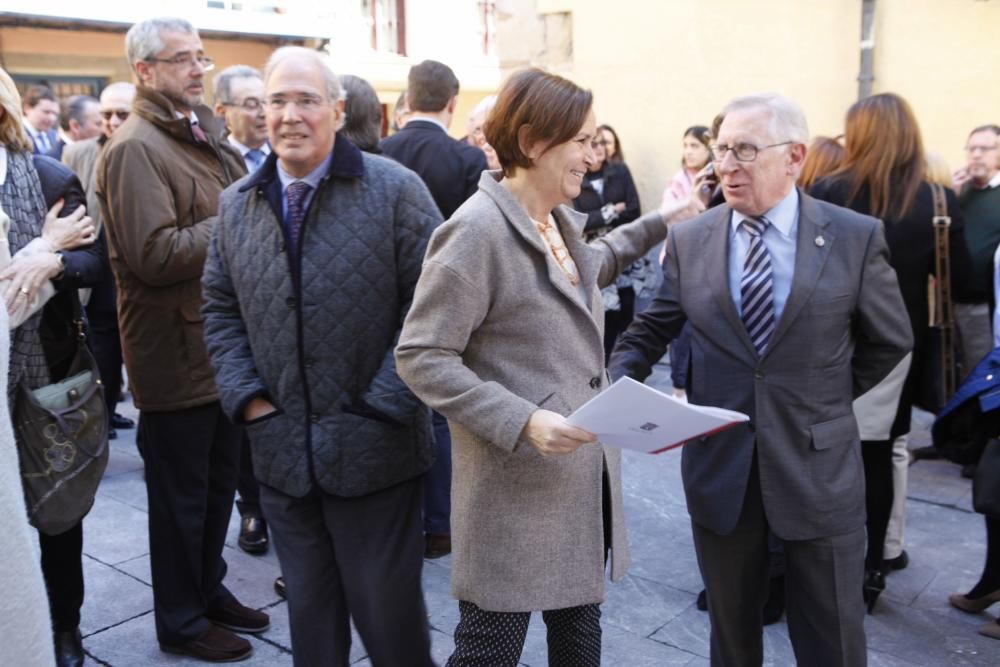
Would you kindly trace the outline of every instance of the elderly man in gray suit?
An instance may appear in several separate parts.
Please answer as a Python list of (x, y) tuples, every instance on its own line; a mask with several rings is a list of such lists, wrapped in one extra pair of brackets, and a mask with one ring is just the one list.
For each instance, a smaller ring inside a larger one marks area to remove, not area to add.
[(713, 158), (728, 203), (673, 228), (667, 242), (664, 283), (652, 305), (630, 326), (611, 358), (611, 374), (644, 379), (686, 321), (693, 326), (690, 391), (691, 402), (721, 406), (750, 414), (751, 423), (687, 445), (683, 450), (682, 473), (698, 559), (707, 590), (711, 623), (712, 666), (760, 665), (762, 661), (762, 609), (768, 594), (768, 527), (782, 540), (787, 560), (786, 586), (789, 631), (798, 664), (859, 667), (866, 664), (862, 595), (865, 515), (863, 472), (858, 431), (851, 400), (881, 380), (912, 347), (911, 332), (879, 220), (812, 199), (794, 187), (805, 157), (808, 132), (803, 112), (792, 101), (774, 94), (737, 98), (727, 105)]

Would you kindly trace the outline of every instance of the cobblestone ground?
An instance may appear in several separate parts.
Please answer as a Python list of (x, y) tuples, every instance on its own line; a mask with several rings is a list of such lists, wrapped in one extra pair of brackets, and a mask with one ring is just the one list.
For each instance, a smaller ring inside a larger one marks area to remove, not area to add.
[[(893, 573), (873, 615), (866, 617), (870, 664), (877, 667), (1000, 665), (1000, 642), (979, 636), (975, 628), (994, 617), (987, 614), (969, 615), (950, 608), (946, 599), (950, 592), (967, 590), (979, 577), (984, 555), (983, 519), (971, 511), (971, 486), (950, 463), (921, 461), (911, 467), (908, 500), (907, 548), (912, 560), (908, 569)], [(606, 666), (708, 666), (708, 615), (695, 609), (695, 597), (701, 588), (680, 479), (678, 452), (654, 456), (624, 456), (624, 489), (634, 564), (625, 580), (609, 587), (603, 610), (603, 655)], [(84, 565), (87, 591), (81, 628), (89, 664), (128, 666), (199, 664), (158, 651), (154, 630), (147, 535), (147, 498), (133, 431), (120, 431), (95, 506), (85, 523)], [(272, 584), (280, 569), (273, 551), (255, 558), (237, 549), (238, 519), (235, 510), (224, 555), (230, 568), (225, 584), (246, 604), (271, 614), (271, 630), (251, 640), (256, 651), (246, 665), (292, 665), (286, 605), (274, 592)], [(424, 563), (424, 589), (429, 609), (435, 659), (443, 665), (454, 646), (451, 635), (457, 622), (457, 603), (449, 596), (449, 557)], [(793, 665), (794, 661), (784, 621), (765, 629), (766, 665)], [(534, 615), (521, 663), (536, 667), (546, 666), (544, 627), (539, 615)], [(927, 415), (915, 419), (911, 448), (928, 443)], [(355, 638), (351, 662), (368, 666), (363, 645)], [(136, 417), (129, 404), (121, 411)]]

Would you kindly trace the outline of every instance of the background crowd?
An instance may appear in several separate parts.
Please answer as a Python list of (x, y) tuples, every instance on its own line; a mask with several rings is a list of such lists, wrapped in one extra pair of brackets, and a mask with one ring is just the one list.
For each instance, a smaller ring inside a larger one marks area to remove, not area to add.
[[(953, 296), (959, 372), (966, 375), (994, 350), (995, 258), (1000, 240), (1000, 126), (987, 124), (969, 131), (966, 165), (949, 174), (923, 145), (917, 120), (905, 99), (887, 92), (851, 105), (839, 138), (812, 137), (796, 103), (772, 94), (736, 98), (714, 119), (695, 119), (680, 139), (681, 163), (657, 207), (644, 215), (623, 145), (586, 90), (539, 69), (517, 72), (470, 113), (463, 140), (449, 137), (460, 83), (449, 66), (428, 60), (413, 67), (383, 139), (381, 104), (368, 81), (334, 73), (319, 53), (295, 46), (277, 49), (262, 71), (240, 64), (215, 74), (210, 108), (205, 74), (214, 68), (194, 25), (166, 17), (133, 25), (124, 46), (137, 83), (114, 82), (95, 97), (58, 98), (44, 86), (23, 92), (0, 69), (0, 218), (6, 231), (0, 265), (10, 420), (0, 420), (0, 515), (15, 554), (1, 572), (15, 592), (0, 619), (14, 665), (83, 664), (79, 616), (84, 597), (82, 515), (66, 530), (29, 529), (17, 455), (26, 445), (15, 411), (23, 395), (72, 377), (82, 325), (100, 376), (109, 435), (135, 425), (115, 412), (126, 366), (145, 466), (156, 634), (161, 650), (207, 661), (242, 660), (253, 650), (242, 634), (268, 631), (269, 614), (244, 606), (224, 585), (223, 541), (238, 490), (239, 548), (256, 555), (275, 545), (283, 572), (274, 587), (287, 596), (295, 664), (347, 664), (353, 624), (375, 665), (433, 664), (421, 583), (422, 560), (452, 553), (452, 591), (461, 611), (450, 665), (517, 664), (532, 610), (544, 612), (551, 664), (599, 665), (605, 572), (617, 581), (630, 565), (619, 453), (563, 419), (621, 375), (643, 379), (667, 353), (676, 396), (750, 413), (751, 423), (684, 449), (684, 482), (705, 589), (698, 603), (712, 618), (712, 664), (761, 664), (761, 628), (786, 614), (800, 664), (864, 665), (863, 611), (875, 612), (890, 573), (908, 566), (904, 529), (911, 412), (933, 385), (930, 286), (944, 282)], [(1000, 527), (986, 515), (988, 556), (980, 582), (948, 599), (958, 609), (977, 613), (1000, 601)], [(943, 249), (932, 220), (948, 219)], [(992, 621), (979, 631), (1000, 640), (1000, 624)], [(977, 452), (962, 473), (975, 476)]]

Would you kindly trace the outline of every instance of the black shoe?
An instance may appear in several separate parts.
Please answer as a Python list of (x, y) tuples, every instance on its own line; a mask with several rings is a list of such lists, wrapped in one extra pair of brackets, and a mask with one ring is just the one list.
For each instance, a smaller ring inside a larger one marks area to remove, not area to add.
[(867, 570), (865, 576), (863, 587), (863, 597), (866, 607), (868, 613), (871, 614), (878, 598), (885, 588), (885, 576), (880, 570)]
[(118, 434), (116, 429), (112, 427), (108, 429), (108, 440), (115, 440), (118, 438)]
[(227, 630), (215, 625), (210, 625), (209, 629), (196, 638), (179, 645), (169, 645), (160, 643), (160, 648), (163, 652), (190, 656), (206, 662), (234, 662), (243, 660), (251, 656), (253, 652), (252, 645), (245, 639)]
[(71, 631), (60, 631), (54, 632), (54, 642), (56, 663), (58, 667), (81, 667), (84, 663), (84, 655), (81, 636), (78, 628)]
[(229, 601), (209, 610), (204, 616), (215, 624), (234, 632), (257, 634), (267, 631), (270, 626), (268, 615), (243, 605), (233, 597)]
[(238, 542), (240, 548), (247, 553), (257, 555), (266, 553), (269, 546), (269, 539), (266, 521), (258, 515), (248, 513), (241, 518), (241, 527)]
[(974, 479), (977, 467), (977, 463), (970, 463), (962, 466), (960, 474), (963, 478), (970, 479)]
[(287, 594), (285, 581), (283, 576), (278, 576), (275, 580), (274, 585), (274, 589), (277, 594), (283, 599), (287, 598)]
[(696, 602), (696, 608), (699, 610), (704, 612), (708, 610), (707, 593), (705, 589), (702, 589), (700, 593), (698, 594)]
[(112, 428), (127, 430), (135, 427), (135, 422), (131, 419), (126, 417), (116, 412), (112, 416), (110, 421)]
[(942, 459), (942, 452), (934, 445), (930, 445), (910, 450), (911, 461)]
[(770, 625), (779, 622), (784, 614), (785, 606), (785, 589), (783, 576), (777, 576), (770, 579), (768, 598), (763, 609), (763, 625)]
[(908, 566), (909, 560), (907, 552), (903, 549), (898, 557), (890, 559), (885, 559), (884, 564), (887, 571), (887, 574), (893, 571), (903, 570)]

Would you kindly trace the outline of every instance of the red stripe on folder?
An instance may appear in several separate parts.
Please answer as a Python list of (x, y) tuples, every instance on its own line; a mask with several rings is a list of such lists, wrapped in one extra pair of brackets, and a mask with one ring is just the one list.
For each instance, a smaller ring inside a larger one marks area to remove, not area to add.
[(660, 449), (649, 452), (651, 454), (659, 454), (682, 446), (700, 438), (707, 438), (740, 424), (745, 423), (746, 422), (733, 422), (721, 426), (715, 429), (686, 440), (669, 445)]

